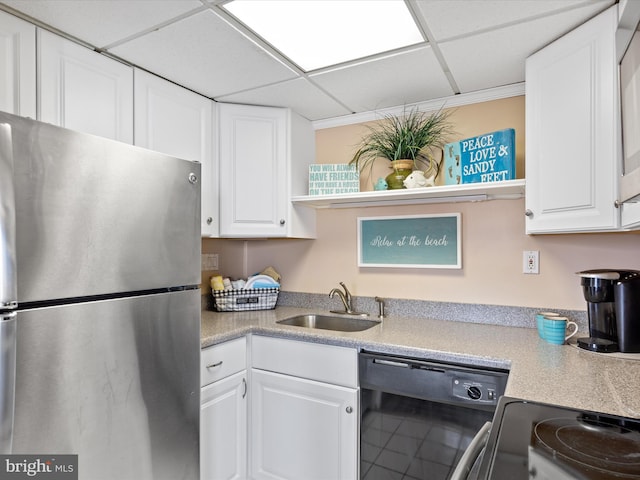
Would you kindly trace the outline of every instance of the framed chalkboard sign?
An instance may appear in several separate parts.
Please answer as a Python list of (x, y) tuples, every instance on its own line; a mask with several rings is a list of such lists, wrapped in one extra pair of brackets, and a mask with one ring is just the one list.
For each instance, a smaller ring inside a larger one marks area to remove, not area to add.
[(383, 217), (358, 217), (358, 267), (437, 268), (462, 269), (461, 254), (461, 213), (450, 214)]

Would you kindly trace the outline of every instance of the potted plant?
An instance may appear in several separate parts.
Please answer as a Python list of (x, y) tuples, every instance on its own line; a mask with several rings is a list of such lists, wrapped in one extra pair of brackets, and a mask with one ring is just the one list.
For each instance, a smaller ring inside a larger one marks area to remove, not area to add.
[(404, 188), (403, 181), (414, 169), (423, 169), (426, 177), (438, 175), (442, 157), (438, 161), (433, 154), (433, 149), (442, 149), (447, 142), (448, 136), (453, 133), (449, 118), (450, 113), (442, 110), (430, 114), (414, 109), (401, 116), (386, 115), (382, 121), (376, 125), (369, 128), (368, 134), (364, 136), (358, 149), (349, 163), (356, 165), (360, 172), (369, 166), (370, 172), (377, 158), (383, 158), (388, 160), (393, 171), (386, 179), (389, 189), (395, 189)]

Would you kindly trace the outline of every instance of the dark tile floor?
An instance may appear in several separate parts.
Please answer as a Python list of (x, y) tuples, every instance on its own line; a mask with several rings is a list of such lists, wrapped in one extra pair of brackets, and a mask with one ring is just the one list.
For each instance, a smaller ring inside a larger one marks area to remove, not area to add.
[(382, 402), (374, 408), (369, 407), (364, 411), (361, 423), (361, 480), (446, 480), (453, 471), (458, 460), (484, 422), (491, 420), (491, 413), (391, 395), (383, 394)]

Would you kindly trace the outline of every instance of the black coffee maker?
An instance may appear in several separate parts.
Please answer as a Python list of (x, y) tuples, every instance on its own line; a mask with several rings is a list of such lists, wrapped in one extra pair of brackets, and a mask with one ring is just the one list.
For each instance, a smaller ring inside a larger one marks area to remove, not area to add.
[(589, 337), (577, 338), (578, 347), (597, 352), (612, 352), (635, 353), (640, 352), (640, 271), (601, 269), (578, 272), (580, 276), (584, 297), (587, 302), (587, 309), (589, 325)]

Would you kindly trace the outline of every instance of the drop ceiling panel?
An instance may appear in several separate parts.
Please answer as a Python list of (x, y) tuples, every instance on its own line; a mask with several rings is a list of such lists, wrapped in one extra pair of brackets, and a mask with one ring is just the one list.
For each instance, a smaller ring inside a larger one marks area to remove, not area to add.
[(223, 7), (307, 72), (416, 44), (423, 41), (422, 35), (405, 3), (397, 0), (358, 0), (322, 1), (259, 0), (255, 1), (235, 1), (224, 3)]
[[(6, 5), (85, 43), (108, 51), (128, 62), (216, 100), (264, 105), (287, 106), (314, 120), (432, 100), (453, 95), (456, 88), (465, 93), (524, 81), (524, 68), (526, 57), (593, 16), (616, 1), (609, 0), (406, 0), (434, 44), (417, 46), (395, 54), (318, 71), (309, 77), (278, 57), (278, 53), (251, 41), (248, 33), (242, 33), (220, 17), (222, 0), (0, 0), (0, 5)], [(437, 60), (433, 51), (440, 52), (443, 66)], [(445, 71), (453, 79), (451, 86)]]
[(243, 35), (211, 11), (207, 10), (196, 14), (120, 45), (110, 50), (116, 55), (139, 66), (209, 97), (216, 97), (290, 79), (296, 76), (294, 72), (250, 41)]
[(450, 70), (462, 93), (525, 81), (525, 58), (577, 25), (590, 16), (588, 12), (593, 6), (589, 6), (546, 17), (520, 24), (448, 42), (439, 43), (439, 47)]
[(587, 5), (587, 10), (582, 9), (583, 18), (588, 18), (616, 2), (612, 0), (494, 0), (472, 1), (464, 2), (436, 0), (417, 0), (415, 4), (420, 15), (426, 22), (436, 41), (440, 41), (513, 24), (564, 11), (582, 5)]
[(414, 50), (321, 73), (310, 75), (311, 79), (355, 112), (370, 111), (388, 107), (415, 103), (420, 101), (452, 95), (453, 91), (446, 78), (430, 47), (422, 47)]
[(223, 102), (254, 104), (271, 106), (288, 107), (310, 120), (316, 120), (340, 116), (353, 113), (307, 80), (300, 77), (300, 79), (292, 80), (227, 96), (218, 97), (217, 100)]
[(89, 1), (65, 0), (2, 0), (5, 4), (57, 29), (97, 47), (103, 47), (134, 34), (148, 29), (193, 10), (204, 7), (198, 0), (156, 0), (134, 1), (95, 0)]

